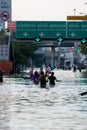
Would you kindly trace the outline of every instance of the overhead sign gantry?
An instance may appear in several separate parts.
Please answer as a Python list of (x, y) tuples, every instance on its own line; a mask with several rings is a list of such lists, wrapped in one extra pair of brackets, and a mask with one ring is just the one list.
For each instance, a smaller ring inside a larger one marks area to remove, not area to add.
[(19, 38), (24, 38), (28, 39), (26, 38), (31, 39), (41, 38), (45, 39), (43, 38), (54, 38), (58, 39), (59, 36), (60, 38), (60, 36), (64, 38), (87, 38), (87, 21), (77, 21), (79, 22), (75, 21), (55, 21), (57, 22), (53, 21), (17, 21), (16, 24), (16, 37)]

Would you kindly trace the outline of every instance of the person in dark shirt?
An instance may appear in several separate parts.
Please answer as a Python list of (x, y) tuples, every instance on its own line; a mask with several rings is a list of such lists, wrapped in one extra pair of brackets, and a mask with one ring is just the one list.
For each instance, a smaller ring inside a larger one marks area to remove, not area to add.
[(39, 75), (37, 71), (36, 70), (33, 76), (33, 80), (34, 84), (39, 84)]
[(0, 70), (0, 82), (3, 82), (3, 71)]
[(61, 82), (59, 81), (61, 80), (56, 80), (58, 79), (54, 76), (54, 72), (51, 72), (51, 76), (48, 77), (50, 86), (54, 86), (55, 85), (55, 81)]
[(44, 71), (41, 71), (40, 80), (39, 78), (40, 82), (40, 87), (42, 88), (46, 88), (46, 79), (44, 73)]

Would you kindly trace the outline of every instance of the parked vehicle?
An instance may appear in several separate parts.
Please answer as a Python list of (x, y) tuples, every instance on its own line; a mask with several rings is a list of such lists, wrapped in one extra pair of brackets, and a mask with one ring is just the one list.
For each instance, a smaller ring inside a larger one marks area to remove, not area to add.
[(70, 70), (71, 68), (71, 62), (70, 61), (66, 61), (65, 64), (65, 66), (66, 70)]

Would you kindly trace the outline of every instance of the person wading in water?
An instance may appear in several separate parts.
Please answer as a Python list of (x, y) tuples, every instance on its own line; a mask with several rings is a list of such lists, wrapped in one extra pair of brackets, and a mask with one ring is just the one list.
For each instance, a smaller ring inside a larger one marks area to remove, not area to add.
[(33, 76), (34, 85), (35, 84), (39, 84), (39, 75), (37, 71), (36, 70)]
[(44, 73), (44, 71), (42, 71), (39, 79), (40, 83), (40, 87), (42, 88), (46, 88), (46, 79)]
[(50, 86), (53, 87), (55, 85), (55, 81), (60, 82), (60, 80), (56, 80), (58, 79), (54, 76), (54, 72), (51, 72), (51, 76), (48, 77)]

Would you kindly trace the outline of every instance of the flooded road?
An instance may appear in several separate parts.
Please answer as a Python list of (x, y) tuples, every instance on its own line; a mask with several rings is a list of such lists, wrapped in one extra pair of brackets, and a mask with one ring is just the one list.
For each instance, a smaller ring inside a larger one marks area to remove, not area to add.
[(72, 71), (66, 71), (54, 70), (56, 77), (62, 81), (60, 82), (56, 82), (56, 86), (52, 88), (50, 88), (48, 83), (48, 89), (41, 89), (38, 84), (38, 86), (34, 85), (31, 80), (27, 79), (26, 80), (22, 78), (4, 78), (4, 82), (0, 85), (0, 130), (87, 130), (87, 96), (80, 96), (79, 93), (86, 91), (87, 91), (87, 79), (82, 77), (80, 72), (73, 73)]

